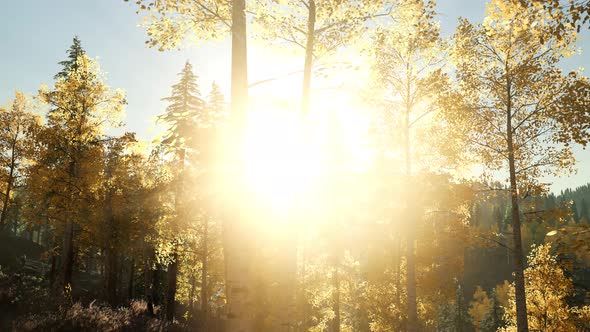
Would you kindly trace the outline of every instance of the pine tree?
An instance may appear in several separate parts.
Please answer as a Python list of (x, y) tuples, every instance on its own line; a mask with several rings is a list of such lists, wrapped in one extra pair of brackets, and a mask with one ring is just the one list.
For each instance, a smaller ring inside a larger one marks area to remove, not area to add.
[(40, 195), (46, 193), (53, 211), (51, 221), (63, 235), (61, 263), (61, 275), (56, 286), (56, 290), (67, 291), (71, 286), (76, 243), (80, 226), (87, 221), (87, 200), (92, 197), (100, 172), (99, 165), (101, 145), (104, 138), (104, 132), (109, 125), (115, 127), (121, 124), (117, 120), (123, 109), (125, 102), (124, 94), (119, 91), (112, 91), (103, 82), (98, 64), (83, 54), (77, 58), (72, 71), (65, 76), (59, 78), (52, 89), (40, 91), (40, 99), (50, 107), (47, 118), (47, 125), (40, 137), (42, 149), (32, 174)]
[(203, 111), (205, 104), (201, 96), (197, 82), (198, 77), (193, 72), (192, 66), (188, 60), (182, 71), (178, 74), (180, 77), (180, 81), (172, 86), (172, 96), (161, 99), (170, 103), (165, 113), (158, 118), (170, 125), (161, 143), (169, 148), (176, 150), (184, 148), (185, 144), (189, 144), (193, 136), (197, 123), (204, 115)]
[(578, 212), (578, 210), (577, 205), (575, 200), (573, 200), (571, 201), (570, 210), (571, 216), (574, 222), (577, 223), (579, 222), (580, 218)]
[(226, 104), (224, 96), (216, 82), (214, 81), (212, 84), (210, 93), (208, 97), (207, 109), (208, 109), (206, 120), (208, 120), (208, 124), (213, 126), (217, 126), (227, 122), (228, 118), (228, 114), (226, 110)]
[(78, 36), (74, 36), (72, 44), (67, 52), (68, 56), (68, 59), (58, 63), (64, 67), (59, 73), (54, 76), (54, 79), (66, 78), (69, 74), (69, 73), (78, 69), (78, 57), (85, 54), (85, 50), (82, 48), (81, 41)]
[[(170, 102), (165, 113), (158, 118), (164, 121), (170, 126), (162, 140), (162, 144), (170, 150), (174, 155), (173, 163), (177, 164), (176, 182), (174, 206), (176, 217), (172, 222), (171, 228), (177, 234), (181, 229), (180, 224), (185, 216), (183, 194), (185, 166), (188, 148), (194, 143), (197, 125), (204, 115), (204, 109), (205, 103), (201, 98), (196, 76), (193, 72), (191, 63), (187, 61), (183, 69), (179, 74), (181, 80), (172, 87), (172, 96), (161, 99)], [(166, 319), (172, 321), (174, 317), (176, 290), (177, 286), (179, 257), (178, 252), (178, 241), (173, 239), (170, 264), (168, 266), (168, 281), (166, 299)]]
[(587, 203), (585, 198), (583, 198), (581, 199), (580, 210), (579, 219), (589, 221), (590, 219), (590, 209)]

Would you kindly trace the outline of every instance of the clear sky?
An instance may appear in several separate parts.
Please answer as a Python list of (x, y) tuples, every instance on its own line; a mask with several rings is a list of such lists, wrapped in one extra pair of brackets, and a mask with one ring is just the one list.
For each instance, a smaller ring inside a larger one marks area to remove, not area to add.
[[(128, 103), (126, 121), (128, 130), (137, 132), (140, 138), (148, 139), (152, 137), (153, 118), (164, 110), (165, 106), (160, 99), (168, 95), (171, 84), (175, 83), (177, 74), (186, 60), (190, 60), (199, 76), (203, 94), (207, 94), (212, 81), (219, 83), (226, 94), (229, 90), (230, 47), (228, 41), (195, 45), (180, 51), (160, 52), (144, 47), (145, 33), (138, 25), (140, 19), (132, 5), (121, 0), (56, 0), (50, 1), (28, 0), (2, 0), (0, 8), (0, 103), (4, 103), (18, 89), (34, 95), (41, 84), (51, 84), (53, 76), (61, 69), (57, 62), (64, 60), (74, 35), (79, 35), (89, 56), (98, 58), (102, 68), (107, 74), (108, 84), (114, 88), (121, 88), (126, 91)], [(463, 16), (475, 22), (481, 21), (484, 15), (485, 1), (471, 0), (439, 0), (438, 7), (443, 34), (452, 34), (459, 16)], [(278, 61), (266, 53), (263, 46), (255, 46), (249, 52), (250, 78), (252, 82), (300, 69), (296, 61)], [(590, 181), (590, 151), (576, 150), (576, 156), (579, 160), (579, 174), (566, 179), (549, 179), (556, 191), (569, 187), (574, 187)], [(567, 69), (589, 66), (590, 57), (583, 55), (573, 57), (563, 66)], [(585, 32), (579, 45), (590, 51), (589, 33)]]

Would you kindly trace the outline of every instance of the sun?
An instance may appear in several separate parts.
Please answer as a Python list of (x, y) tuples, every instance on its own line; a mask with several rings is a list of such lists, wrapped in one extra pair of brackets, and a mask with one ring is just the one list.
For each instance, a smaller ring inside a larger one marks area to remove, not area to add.
[(294, 110), (275, 108), (264, 108), (253, 111), (249, 114), (247, 135), (245, 147), (246, 151), (246, 181), (256, 199), (263, 201), (269, 208), (278, 212), (285, 212), (292, 208), (298, 196), (312, 190), (321, 174), (321, 155), (320, 146), (305, 136), (305, 129), (298, 113)]
[[(245, 150), (246, 161), (245, 170), (246, 183), (255, 200), (278, 214), (288, 214), (290, 210), (296, 209), (301, 200), (318, 194), (327, 177), (341, 171), (350, 172), (361, 172), (369, 166), (373, 157), (371, 149), (367, 141), (368, 118), (357, 106), (346, 102), (345, 98), (336, 94), (323, 98), (316, 99), (312, 116), (304, 121), (301, 116), (299, 105), (291, 105), (278, 102), (259, 102), (249, 111)], [(341, 165), (333, 165), (335, 153), (340, 153)], [(333, 140), (338, 141), (339, 147), (335, 148)], [(336, 127), (337, 133), (332, 132)]]

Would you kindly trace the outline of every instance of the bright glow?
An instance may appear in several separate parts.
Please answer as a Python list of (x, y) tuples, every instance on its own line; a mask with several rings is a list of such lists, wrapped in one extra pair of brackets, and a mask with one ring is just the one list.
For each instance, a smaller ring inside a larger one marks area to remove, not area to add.
[(263, 200), (273, 209), (284, 212), (291, 207), (296, 196), (310, 190), (312, 186), (320, 175), (320, 150), (317, 144), (305, 139), (302, 124), (297, 113), (278, 109), (272, 109), (252, 111), (249, 115), (249, 121), (246, 147), (247, 165), (247, 180), (256, 197)]
[[(299, 58), (284, 58), (277, 68), (273, 67), (276, 63), (269, 54), (252, 57), (252, 66), (261, 76), (251, 79), (255, 82), (266, 78), (281, 77), (250, 89), (250, 97), (248, 129), (246, 144), (246, 179), (253, 199), (265, 208), (280, 216), (288, 216), (292, 210), (302, 209), (298, 204), (307, 204), (308, 209), (312, 197), (327, 196), (322, 191), (323, 181), (336, 172), (362, 172), (371, 165), (373, 155), (367, 135), (369, 123), (369, 115), (362, 110), (367, 106), (358, 100), (352, 101), (355, 92), (359, 87), (343, 86), (344, 77), (351, 78), (355, 73), (344, 69), (327, 78), (314, 77), (314, 87), (312, 88), (311, 109), (305, 127), (302, 122), (300, 105), (301, 95), (301, 75), (280, 76), (276, 73), (295, 72), (300, 68)], [(332, 165), (331, 160), (337, 153), (342, 164)], [(334, 88), (321, 89), (322, 86)]]

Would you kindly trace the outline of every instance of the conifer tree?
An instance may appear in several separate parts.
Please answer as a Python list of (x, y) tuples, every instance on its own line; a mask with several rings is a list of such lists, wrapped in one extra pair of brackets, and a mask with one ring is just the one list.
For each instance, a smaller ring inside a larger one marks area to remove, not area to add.
[(226, 104), (224, 96), (221, 91), (217, 83), (214, 81), (212, 84), (210, 93), (208, 97), (208, 101), (207, 105), (208, 111), (207, 120), (213, 125), (220, 125), (228, 121), (228, 115), (226, 111)]
[[(120, 126), (118, 119), (122, 112), (125, 101), (122, 91), (113, 91), (103, 83), (102, 75), (97, 63), (83, 53), (69, 67), (70, 71), (66, 76), (59, 75), (53, 88), (40, 90), (40, 99), (50, 107), (47, 117), (47, 126), (40, 135), (40, 144), (42, 148), (32, 173), (38, 189), (48, 197), (52, 213), (49, 219), (63, 236), (61, 260), (61, 273), (56, 290), (65, 291), (71, 288), (76, 240), (80, 226), (88, 220), (84, 212), (87, 201), (92, 195), (100, 172), (99, 165), (101, 145), (104, 140), (104, 132), (108, 126)], [(79, 47), (73, 45), (72, 49)]]
[[(214, 39), (231, 34), (231, 130), (223, 133), (224, 154), (228, 157), (219, 171), (224, 173), (223, 177), (228, 178), (242, 171), (245, 165), (242, 151), (246, 126), (248, 98), (247, 39), (246, 0), (234, 0), (225, 2), (205, 0), (194, 1), (190, 0), (174, 1), (169, 0), (165, 1), (137, 0), (138, 9), (150, 12), (146, 17), (145, 26), (149, 37), (146, 43), (151, 47), (158, 47), (160, 51), (178, 48), (187, 36), (197, 39)], [(250, 302), (250, 268), (252, 257), (251, 238), (244, 235), (250, 228), (244, 220), (245, 214), (233, 215), (238, 209), (226, 212), (224, 219), (225, 259), (226, 263), (228, 310), (230, 318), (227, 325), (229, 330), (252, 331), (253, 325)], [(227, 184), (234, 190), (246, 193), (245, 183), (233, 179)], [(237, 205), (242, 203), (241, 199), (227, 203)]]
[[(171, 220), (173, 232), (177, 233), (182, 230), (181, 225), (185, 223), (186, 214), (184, 196), (185, 167), (186, 159), (190, 157), (190, 147), (194, 141), (198, 120), (204, 116), (204, 109), (205, 103), (201, 97), (197, 81), (197, 77), (193, 72), (192, 65), (187, 61), (183, 69), (179, 74), (180, 78), (179, 82), (173, 85), (171, 96), (161, 99), (170, 103), (166, 109), (165, 113), (158, 118), (169, 126), (161, 142), (173, 155), (173, 162), (176, 166), (175, 181), (176, 185), (174, 197), (175, 220)], [(177, 283), (179, 258), (178, 249), (178, 239), (173, 239), (170, 263), (168, 267), (168, 281), (166, 299), (166, 319), (171, 321), (174, 317), (175, 303), (175, 298)]]
[(192, 66), (188, 60), (183, 69), (178, 75), (180, 78), (179, 82), (172, 86), (172, 92), (171, 96), (161, 99), (169, 103), (164, 114), (158, 118), (170, 125), (165, 136), (162, 141), (165, 146), (173, 150), (180, 150), (185, 148), (185, 141), (188, 145), (193, 136), (196, 123), (203, 114), (203, 110), (205, 103), (201, 97), (197, 81), (198, 77), (193, 72)]
[(67, 52), (69, 58), (60, 62), (59, 61), (59, 65), (63, 66), (62, 70), (54, 76), (54, 79), (66, 78), (70, 72), (74, 71), (78, 69), (78, 65), (77, 61), (79, 57), (85, 54), (85, 51), (81, 45), (81, 41), (78, 36), (74, 36), (72, 44)]

